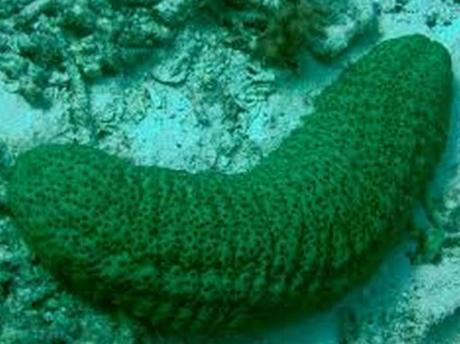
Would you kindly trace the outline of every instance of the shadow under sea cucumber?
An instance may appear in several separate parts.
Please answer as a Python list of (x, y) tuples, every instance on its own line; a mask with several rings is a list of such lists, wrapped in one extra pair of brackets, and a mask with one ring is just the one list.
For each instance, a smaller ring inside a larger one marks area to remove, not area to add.
[(452, 79), (450, 55), (443, 46), (420, 35), (412, 35), (383, 42), (342, 73), (338, 80), (324, 90), (315, 103), (316, 111), (275, 150), (253, 169), (244, 173), (229, 175), (212, 172), (190, 173), (162, 168), (138, 166), (95, 149), (76, 145), (43, 145), (21, 154), (10, 171), (7, 198), (12, 215), (25, 240), (43, 264), (73, 291), (94, 302), (116, 307), (160, 330), (180, 333), (229, 331), (266, 322), (274, 315), (321, 307), (340, 295), (371, 273), (398, 232), (410, 220), (414, 203), (423, 193), (443, 150), (447, 135)]

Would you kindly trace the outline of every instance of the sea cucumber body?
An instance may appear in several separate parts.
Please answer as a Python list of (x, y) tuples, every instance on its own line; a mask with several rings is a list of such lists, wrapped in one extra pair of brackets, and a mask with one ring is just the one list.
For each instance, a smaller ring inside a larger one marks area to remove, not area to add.
[(193, 174), (156, 167), (135, 166), (128, 162), (94, 149), (75, 145), (48, 145), (38, 147), (20, 156), (11, 172), (8, 190), (8, 201), (16, 222), (26, 241), (43, 263), (72, 289), (90, 300), (118, 307), (164, 331), (209, 331), (228, 330), (265, 321), (275, 313), (284, 315), (292, 309), (314, 308), (325, 304), (358, 282), (374, 268), (388, 245), (410, 218), (414, 204), (424, 191), (442, 151), (447, 136), (452, 77), (449, 53), (440, 45), (418, 34), (384, 42), (347, 69), (335, 83), (325, 89), (315, 103), (316, 111), (275, 150), (249, 172), (231, 175), (209, 172)]

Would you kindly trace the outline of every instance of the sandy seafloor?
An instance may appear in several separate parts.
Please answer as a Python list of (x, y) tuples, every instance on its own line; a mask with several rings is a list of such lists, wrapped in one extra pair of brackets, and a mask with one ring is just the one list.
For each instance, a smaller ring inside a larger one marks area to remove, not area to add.
[[(100, 80), (91, 87), (91, 106), (101, 135), (96, 144), (99, 148), (134, 160), (136, 164), (154, 165), (187, 170), (193, 172), (210, 168), (229, 173), (248, 169), (277, 146), (308, 112), (313, 96), (337, 75), (344, 66), (381, 40), (415, 32), (422, 33), (442, 42), (451, 51), (455, 75), (455, 98), (452, 114), (452, 127), (448, 147), (429, 198), (431, 223), (426, 227), (429, 232), (444, 231), (446, 238), (442, 247), (440, 261), (411, 264), (407, 253), (413, 249), (413, 243), (407, 242), (391, 253), (368, 283), (355, 289), (330, 310), (317, 314), (306, 316), (304, 320), (262, 334), (218, 340), (225, 343), (308, 344), (397, 344), (401, 343), (446, 344), (460, 343), (460, 165), (460, 1), (422, 0), (397, 1), (389, 0), (372, 7), (372, 13), (366, 11), (370, 6), (351, 1), (360, 15), (351, 14), (350, 24), (331, 28), (331, 32), (344, 36), (331, 43), (341, 53), (329, 62), (319, 62), (304, 54), (298, 74), (264, 67), (246, 56), (221, 44), (222, 33), (218, 27), (209, 27), (204, 30), (193, 28), (180, 33), (173, 44), (160, 53), (160, 61), (118, 77)], [(33, 258), (20, 239), (7, 217), (0, 220), (0, 344), (37, 343), (190, 343), (195, 341), (185, 338), (166, 338), (146, 333), (136, 325), (124, 320), (117, 321), (82, 303), (63, 291), (46, 272), (34, 264)], [(6, 83), (0, 83), (0, 134), (3, 164), (11, 164), (18, 153), (44, 142), (88, 142), (86, 129), (72, 133), (62, 114), (66, 103), (57, 101), (47, 110), (33, 108)]]

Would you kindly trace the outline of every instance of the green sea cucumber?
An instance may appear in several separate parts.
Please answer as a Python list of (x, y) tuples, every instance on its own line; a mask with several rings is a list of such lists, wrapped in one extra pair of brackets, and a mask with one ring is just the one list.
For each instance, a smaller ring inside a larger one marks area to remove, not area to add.
[(92, 148), (74, 145), (50, 145), (40, 146), (20, 155), (9, 174), (7, 200), (15, 221), (25, 240), (46, 267), (75, 292), (100, 304), (116, 307), (160, 330), (180, 333), (223, 331), (264, 322), (275, 313), (284, 316), (291, 311), (318, 307), (341, 295), (373, 270), (389, 243), (410, 220), (414, 203), (424, 192), (445, 144), (448, 128), (452, 80), (450, 55), (443, 46), (420, 35), (412, 35), (383, 42), (345, 70), (336, 82), (326, 88), (315, 102), (315, 112), (276, 149), (249, 172), (230, 175), (208, 171), (194, 174), (164, 168), (139, 166)]

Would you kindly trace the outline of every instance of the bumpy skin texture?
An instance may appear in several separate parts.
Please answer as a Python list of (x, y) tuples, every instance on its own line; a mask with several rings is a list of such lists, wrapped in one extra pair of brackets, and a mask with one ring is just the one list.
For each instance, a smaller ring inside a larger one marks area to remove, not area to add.
[(439, 158), (446, 139), (452, 79), (450, 56), (442, 46), (420, 35), (414, 35), (384, 42), (352, 66), (317, 99), (315, 112), (276, 150), (249, 172), (233, 175), (208, 172), (194, 174), (155, 167), (140, 167), (91, 148), (72, 145), (50, 145), (38, 147), (20, 156), (11, 172), (8, 193), (9, 206), (25, 239), (44, 264), (73, 290), (96, 302), (113, 305), (166, 331), (209, 331), (234, 329), (243, 324), (262, 322), (272, 313), (286, 315), (288, 310), (316, 307), (341, 294), (368, 273), (397, 229), (406, 224), (416, 199), (421, 196)]

